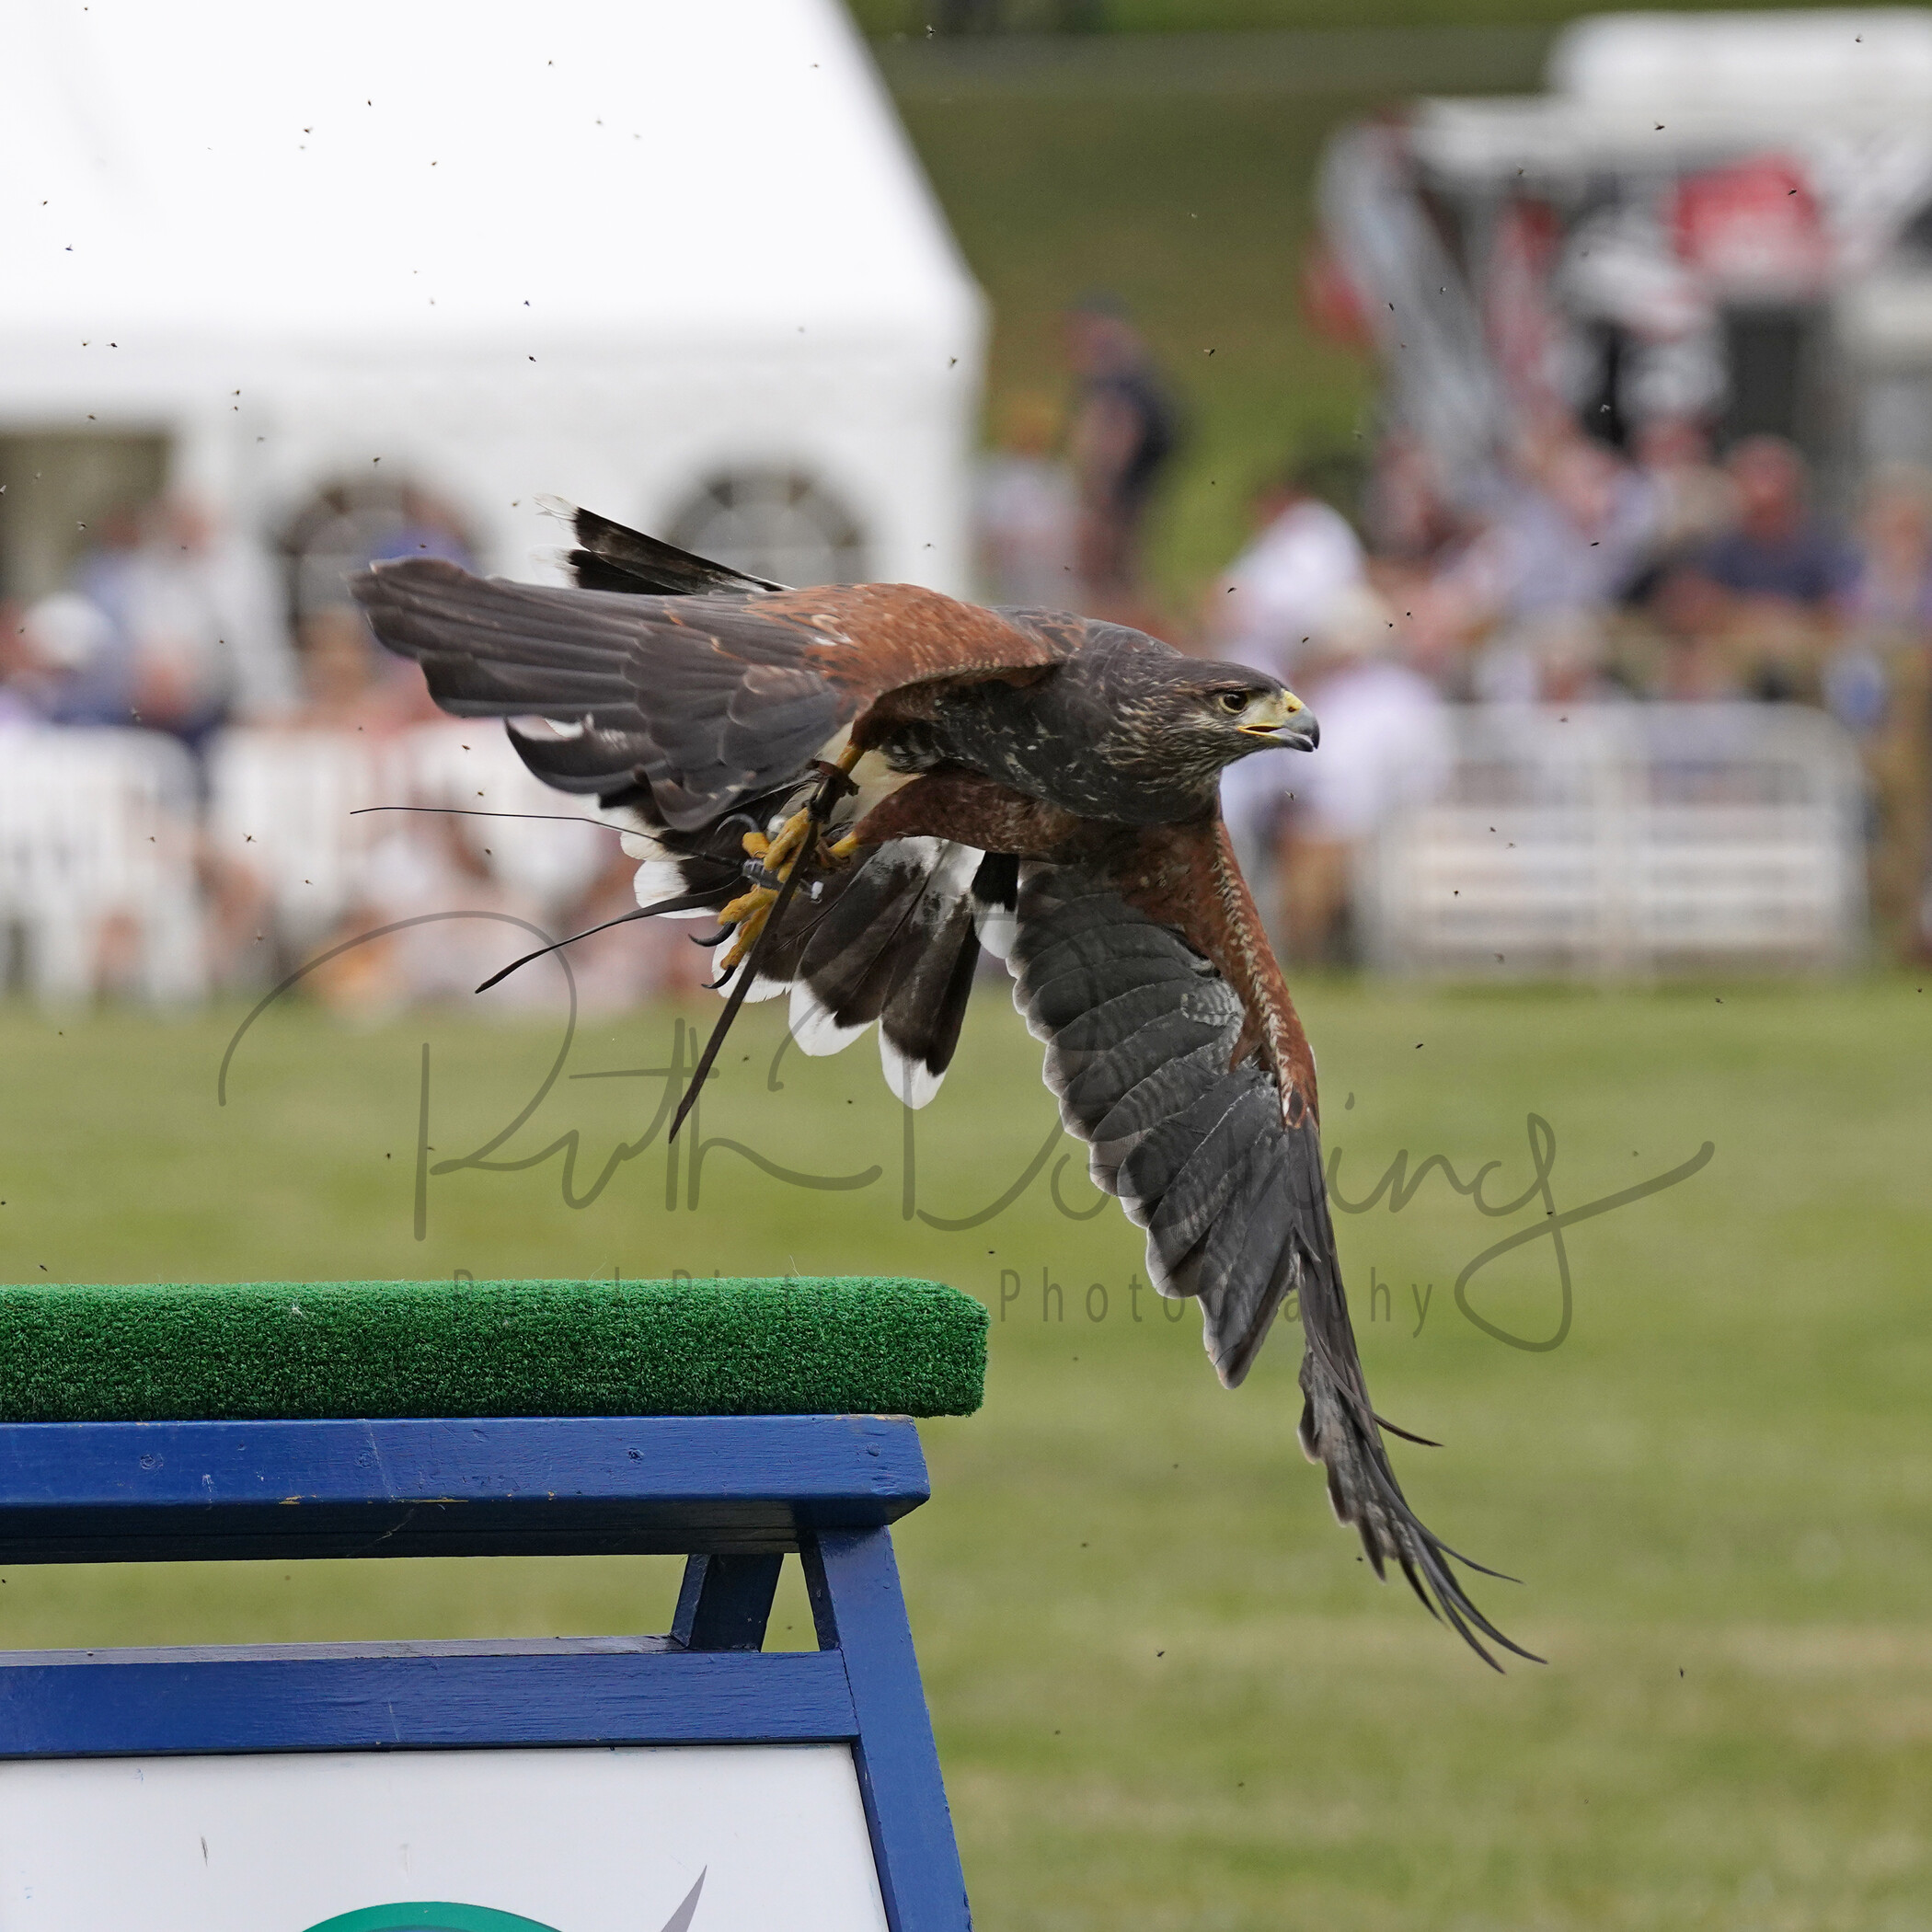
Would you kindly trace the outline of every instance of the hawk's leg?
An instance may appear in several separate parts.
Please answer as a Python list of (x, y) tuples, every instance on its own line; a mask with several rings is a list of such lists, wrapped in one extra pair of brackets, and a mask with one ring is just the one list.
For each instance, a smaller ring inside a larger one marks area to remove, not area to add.
[[(754, 831), (744, 834), (742, 846), (765, 877), (730, 903), (718, 914), (719, 926), (733, 930), (732, 943), (719, 962), (721, 976), (734, 971), (755, 943), (786, 881), (822, 828), (815, 801), (792, 814), (770, 840)], [(833, 843), (819, 836), (815, 843), (818, 864), (835, 867), (844, 863), (859, 847), (849, 835)], [(857, 746), (848, 746), (834, 767), (842, 776), (848, 775), (859, 753)]]
[[(783, 881), (770, 898), (735, 919), (740, 929), (731, 945), (720, 983), (737, 974), (725, 1008), (704, 1050), (673, 1120), (667, 1139), (673, 1139), (708, 1076), (721, 1045), (755, 978), (761, 958), (771, 941), (770, 921), (783, 914), (804, 880), (797, 865), (808, 857), (822, 857), (822, 832), (840, 799), (857, 788), (848, 776), (859, 754), (857, 746), (849, 746), (834, 765), (813, 761), (822, 776), (802, 818), (812, 837), (811, 845), (796, 846), (788, 856)], [(796, 819), (780, 830), (783, 840)]]

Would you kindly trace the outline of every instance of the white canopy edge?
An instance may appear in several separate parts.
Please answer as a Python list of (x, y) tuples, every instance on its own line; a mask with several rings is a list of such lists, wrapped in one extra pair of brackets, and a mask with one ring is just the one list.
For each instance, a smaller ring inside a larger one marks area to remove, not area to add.
[(583, 0), (569, 9), (533, 9), (499, 0), (335, 0), (320, 10), (200, 0), (159, 7), (126, 0), (7, 0), (0, 7), (0, 242), (9, 271), (0, 290), (0, 328), (10, 338), (118, 341), (121, 354), (224, 336), (236, 343), (431, 347), (626, 343), (661, 335), (710, 339), (830, 329), (854, 339), (975, 332), (979, 303), (858, 39), (833, 0)]

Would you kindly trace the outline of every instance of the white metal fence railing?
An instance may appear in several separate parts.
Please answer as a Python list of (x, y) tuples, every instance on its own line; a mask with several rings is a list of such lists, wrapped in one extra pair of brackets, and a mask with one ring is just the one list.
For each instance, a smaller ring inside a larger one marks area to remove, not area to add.
[(1456, 759), (1443, 796), (1393, 814), (1363, 854), (1357, 899), (1369, 961), (1384, 970), (1440, 974), (1632, 976), (1726, 969), (1828, 970), (1851, 963), (1863, 942), (1865, 903), (1861, 768), (1848, 738), (1826, 715), (1796, 706), (1635, 703), (1552, 707), (1476, 706), (1458, 710)]
[[(1441, 796), (1395, 811), (1362, 852), (1356, 903), (1369, 963), (1385, 970), (1434, 974), (1634, 976), (1729, 969), (1823, 970), (1854, 961), (1865, 930), (1861, 771), (1849, 740), (1824, 715), (1793, 706), (1627, 704), (1547, 708), (1470, 706), (1456, 712), (1456, 756)], [(301, 731), (235, 731), (211, 750), (204, 807), (191, 760), (171, 740), (145, 731), (17, 730), (0, 737), (0, 972), (43, 999), (85, 997), (104, 983), (103, 960), (121, 961), (115, 979), (161, 1001), (194, 1000), (209, 990), (205, 891), (225, 868), (247, 868), (290, 953), (301, 956), (350, 918), (488, 903), (547, 921), (567, 912), (611, 856), (609, 834), (557, 820), (574, 809), (527, 774), (498, 730), (436, 723), (379, 742)], [(534, 819), (366, 814), (356, 808), (399, 804), (543, 814)]]
[(550, 791), (526, 771), (498, 728), (437, 722), (379, 739), (332, 731), (265, 729), (227, 731), (210, 747), (204, 775), (173, 739), (147, 730), (19, 728), (0, 732), (0, 991), (17, 985), (42, 1001), (81, 999), (112, 987), (169, 1005), (195, 1001), (209, 992), (215, 901), (259, 907), (262, 927), (274, 926), (281, 959), (307, 955), (351, 922), (482, 905), (545, 923), (567, 912), (597, 878), (615, 846), (611, 835), (571, 819), (586, 806)]
[(170, 1004), (199, 997), (206, 988), (195, 855), (196, 774), (190, 755), (174, 740), (137, 730), (47, 730), (21, 727), (0, 734), (0, 983), (15, 976), (44, 1003), (86, 998), (107, 971), (149, 998)]

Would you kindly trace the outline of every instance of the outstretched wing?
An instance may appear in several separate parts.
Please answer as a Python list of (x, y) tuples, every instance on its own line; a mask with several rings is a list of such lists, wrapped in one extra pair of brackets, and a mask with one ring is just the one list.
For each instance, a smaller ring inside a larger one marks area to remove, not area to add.
[[(1198, 880), (1199, 891), (1169, 891), (1171, 904), (1147, 907), (1150, 871), (1139, 854), (1118, 863), (1022, 866), (1010, 965), (1018, 1007), (1046, 1047), (1044, 1075), (1069, 1129), (1089, 1144), (1092, 1176), (1146, 1232), (1149, 1276), (1163, 1294), (1200, 1299), (1207, 1351), (1225, 1385), (1241, 1382), (1288, 1294), (1296, 1294), (1304, 1333), (1302, 1446), (1324, 1466), (1337, 1518), (1356, 1527), (1378, 1577), (1393, 1560), (1427, 1607), (1439, 1612), (1493, 1666), (1477, 1633), (1527, 1657), (1477, 1610), (1448, 1565), (1452, 1553), (1412, 1513), (1391, 1467), (1357, 1354), (1327, 1203), (1317, 1113), (1291, 1056), (1279, 1053), (1277, 1016), (1259, 1013), (1208, 954), (1227, 952), (1229, 937), (1198, 909), (1221, 899), (1219, 880)], [(1197, 858), (1205, 865), (1219, 843), (1197, 842)]]
[[(569, 559), (581, 589), (568, 591), (486, 581), (426, 559), (379, 567), (358, 581), (355, 590), (384, 644), (421, 662), (436, 701), (457, 714), (551, 719), (557, 730), (509, 729), (512, 742), (536, 776), (563, 790), (593, 794), (626, 824), (640, 906), (679, 900), (689, 916), (717, 912), (745, 888), (743, 832), (771, 829), (791, 806), (813, 759), (832, 756), (871, 703), (923, 685), (1035, 670), (1068, 656), (1081, 638), (1064, 619), (1032, 626), (907, 585), (783, 592), (581, 510), (562, 507), (579, 544)], [(954, 1052), (983, 930), (997, 947), (1012, 905), (1012, 868), (949, 838), (893, 839), (818, 881), (762, 952), (750, 998), (790, 993), (792, 1032), (807, 1052), (833, 1052), (877, 1024), (885, 1076), (893, 1093), (916, 1107), (934, 1095)], [(841, 803), (833, 830), (843, 830), (900, 779), (871, 757), (860, 762), (858, 795)]]
[(436, 702), (455, 715), (546, 718), (562, 729), (550, 737), (512, 730), (512, 742), (537, 776), (563, 790), (612, 796), (648, 785), (663, 823), (695, 831), (747, 799), (794, 780), (879, 698), (909, 686), (1044, 668), (1066, 655), (1071, 640), (914, 585), (873, 585), (663, 596), (535, 586), (477, 578), (441, 559), (416, 558), (377, 566), (354, 580), (353, 590), (384, 645), (421, 663)]

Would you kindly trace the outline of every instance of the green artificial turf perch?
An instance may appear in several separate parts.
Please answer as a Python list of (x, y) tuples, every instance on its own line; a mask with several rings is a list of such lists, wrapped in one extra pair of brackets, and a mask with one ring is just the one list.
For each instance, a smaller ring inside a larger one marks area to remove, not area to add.
[(977, 1300), (935, 1282), (900, 1279), (836, 1278), (630, 1282), (547, 1281), (0, 1286), (0, 1421), (216, 1420), (542, 1415), (964, 1414), (978, 1409), (983, 1394), (988, 1315)]

